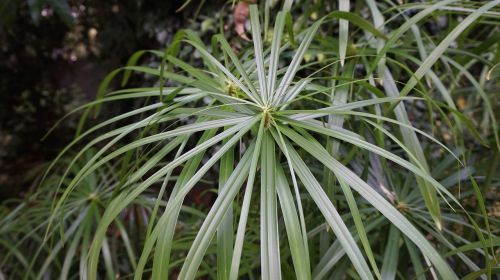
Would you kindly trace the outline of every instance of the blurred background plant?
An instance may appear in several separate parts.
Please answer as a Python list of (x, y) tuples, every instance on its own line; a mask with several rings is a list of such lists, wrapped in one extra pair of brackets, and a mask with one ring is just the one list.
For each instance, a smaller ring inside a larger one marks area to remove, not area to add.
[[(29, 187), (31, 176), (26, 180), (25, 171), (30, 171), (51, 159), (72, 139), (77, 120), (76, 116), (63, 123), (42, 142), (41, 139), (55, 122), (72, 109), (94, 98), (101, 81), (109, 71), (125, 63), (133, 51), (144, 49), (160, 49), (168, 43), (177, 29), (190, 27), (208, 35), (216, 31), (219, 17), (232, 15), (228, 5), (225, 12), (219, 8), (224, 5), (224, 1), (212, 1), (213, 5), (194, 6), (190, 4), (181, 11), (175, 12), (184, 2), (180, 0), (174, 1), (137, 0), (117, 1), (70, 0), (7, 0), (0, 2), (0, 112), (0, 199), (17, 196)], [(136, 75), (131, 82), (140, 85), (146, 81), (147, 77)], [(115, 113), (125, 108), (115, 108)]]

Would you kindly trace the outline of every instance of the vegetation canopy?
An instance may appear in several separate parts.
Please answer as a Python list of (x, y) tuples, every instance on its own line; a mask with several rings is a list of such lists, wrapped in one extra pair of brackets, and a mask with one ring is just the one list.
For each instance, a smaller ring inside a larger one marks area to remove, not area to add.
[[(0, 266), (17, 261), (23, 265), (8, 270), (11, 275), (26, 275), (26, 279), (59, 276), (63, 279), (73, 270), (86, 279), (110, 278), (193, 279), (255, 279), (338, 279), (342, 277), (357, 279), (457, 279), (461, 277), (492, 279), (497, 268), (498, 240), (490, 223), (483, 195), (493, 182), (475, 183), (465, 146), (466, 140), (488, 145), (497, 153), (500, 145), (494, 107), (487, 92), (499, 82), (484, 78), (499, 60), (498, 41), (478, 45), (474, 42), (491, 35), (498, 39), (499, 1), (438, 1), (397, 5), (389, 1), (338, 1), (338, 6), (322, 9), (317, 5), (300, 7), (288, 0), (273, 7), (272, 1), (249, 5), (250, 47), (238, 49), (221, 33), (212, 37), (209, 45), (192, 29), (179, 30), (164, 51), (146, 50), (133, 54), (126, 66), (110, 73), (100, 86), (98, 99), (75, 110), (84, 110), (76, 138), (50, 166), (38, 194), (46, 197), (36, 210), (20, 207), (18, 213), (29, 212), (44, 219), (25, 236), (39, 245), (36, 256), (32, 259), (20, 252), (27, 240), (0, 245), (10, 249)], [(456, 104), (457, 82), (464, 79), (471, 85), (470, 93), (484, 109), (484, 129), (480, 131)], [(104, 107), (123, 100), (131, 100), (142, 105), (90, 127), (85, 124)], [(183, 205), (196, 187), (211, 180), (216, 182), (215, 199), (207, 205)], [(126, 88), (109, 92), (109, 85), (121, 74), (124, 87), (133, 73), (157, 78), (154, 87)], [(440, 15), (448, 21), (447, 28), (431, 35), (422, 27)], [(8, 223), (17, 219), (15, 211), (1, 220), (1, 233), (25, 230)], [(155, 57), (157, 64), (148, 67), (137, 63), (145, 56)], [(443, 145), (436, 119), (450, 132)], [(473, 196), (478, 205), (473, 210), (462, 204), (465, 198)], [(73, 156), (65, 155), (81, 143), (86, 144)], [(488, 26), (477, 36), (473, 32), (477, 26)], [(62, 164), (65, 170), (62, 176), (53, 176)], [(196, 58), (191, 62), (182, 58), (186, 53)]]

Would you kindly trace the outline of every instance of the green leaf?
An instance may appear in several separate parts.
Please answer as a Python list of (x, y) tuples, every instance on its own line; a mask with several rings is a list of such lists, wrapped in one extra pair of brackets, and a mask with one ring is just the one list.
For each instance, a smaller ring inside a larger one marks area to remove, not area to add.
[(260, 100), (259, 94), (255, 88), (255, 87), (246, 70), (239, 59), (238, 58), (225, 38), (220, 34), (216, 35), (215, 34), (215, 39), (220, 43), (222, 48), (226, 54), (227, 54), (238, 71), (238, 72), (242, 77), (249, 88), (250, 91), (254, 100)]
[(304, 239), (304, 235), (307, 233), (302, 232), (301, 226), (291, 191), (284, 172), (282, 168), (278, 166), (277, 175), (277, 182), (276, 186), (287, 234), (295, 271), (297, 279), (311, 279), (311, 274), (308, 250), (305, 246)]
[[(170, 262), (170, 255), (178, 217), (181, 210), (181, 205), (177, 205), (172, 210), (169, 217), (163, 226), (154, 228), (159, 232), (159, 237), (156, 241), (156, 248), (153, 259), (153, 270), (152, 277), (158, 279), (167, 279), (169, 274), (168, 270)], [(174, 185), (168, 201), (166, 205), (172, 205), (172, 202), (187, 183), (195, 174), (206, 152), (201, 152), (194, 157), (187, 161)], [(214, 129), (205, 131), (198, 141), (198, 146), (205, 142), (209, 139), (214, 137), (216, 130)], [(150, 233), (145, 240), (152, 240)], [(165, 212), (160, 218), (161, 219), (166, 216)], [(165, 175), (168, 176), (171, 171)], [(136, 273), (137, 276), (140, 273)]]
[[(234, 231), (233, 228), (233, 204), (230, 203), (227, 211), (217, 231), (217, 276), (220, 280), (229, 278), (233, 248)], [(219, 194), (224, 191), (224, 187), (230, 176), (233, 172), (234, 166), (234, 150), (230, 149), (221, 159), (219, 171)]]
[(249, 211), (253, 187), (257, 170), (257, 167), (259, 156), (261, 153), (261, 146), (264, 133), (265, 119), (266, 118), (262, 118), (260, 124), (258, 132), (256, 136), (256, 140), (255, 149), (253, 153), (252, 158), (250, 169), (246, 185), (243, 201), (241, 207), (240, 215), (240, 219), (238, 225), (233, 254), (231, 262), (231, 268), (230, 275), (229, 279), (234, 280), (238, 279), (238, 274), (245, 235), (245, 231), (248, 218)]
[(278, 13), (273, 31), (273, 34), (271, 46), (271, 51), (269, 59), (269, 68), (267, 78), (267, 93), (271, 96), (274, 94), (275, 86), (279, 61), (281, 40), (285, 23), (285, 13), (282, 11)]
[(218, 226), (222, 221), (224, 216), (238, 192), (241, 186), (247, 177), (251, 166), (251, 160), (255, 146), (253, 144), (245, 153), (235, 169), (231, 174), (224, 186), (216, 201), (209, 212), (194, 241), (184, 263), (178, 278), (181, 279), (195, 279), (197, 270)]
[[(323, 279), (327, 274), (333, 266), (337, 264), (345, 254), (345, 252), (342, 248), (339, 241), (337, 239), (325, 252), (316, 266), (314, 270), (314, 279)], [(365, 229), (367, 233), (369, 233), (381, 227), (385, 222), (385, 216), (379, 216), (375, 218), (365, 222)], [(355, 235), (354, 238), (356, 241), (359, 240), (359, 235)], [(355, 230), (351, 230), (352, 233)]]
[[(371, 74), (380, 61), (385, 58), (385, 54), (387, 53), (390, 48), (394, 47), (394, 45), (399, 38), (415, 24), (422, 20), (424, 18), (430, 15), (437, 10), (447, 5), (459, 0), (442, 0), (444, 1), (439, 1), (428, 7), (423, 10), (404, 22), (398, 29), (394, 31), (392, 35), (388, 38), (383, 48), (378, 51), (377, 57), (373, 61), (370, 68), (366, 73)], [(383, 78), (384, 72), (378, 74)], [(385, 68), (379, 68), (379, 70), (385, 70)]]
[[(305, 128), (312, 131), (321, 133), (338, 139), (368, 150), (374, 153), (392, 161), (405, 168), (411, 171), (443, 193), (447, 195), (447, 197), (451, 199), (458, 205), (460, 205), (457, 199), (446, 189), (442, 185), (429, 175), (429, 173), (423, 170), (421, 166), (417, 166), (394, 154), (382, 148), (368, 142), (362, 139), (361, 136), (349, 131), (337, 128), (324, 128), (321, 124), (300, 122), (289, 120), (290, 123), (297, 127)], [(415, 157), (410, 153), (408, 153), (410, 157)], [(399, 146), (404, 147), (400, 142)], [(315, 143), (320, 146), (316, 141)], [(405, 150), (408, 151), (407, 147)], [(393, 140), (398, 140), (394, 138)]]
[(397, 272), (397, 268), (399, 261), (400, 239), (400, 232), (395, 226), (391, 226), (389, 232), (387, 240), (387, 244), (385, 250), (382, 269), (381, 270), (381, 275), (382, 279), (386, 280), (395, 279)]
[(318, 21), (306, 30), (304, 37), (299, 47), (293, 56), (292, 60), (288, 66), (286, 71), (280, 82), (278, 87), (274, 93), (271, 100), (271, 104), (276, 105), (277, 101), (281, 100), (288, 90), (296, 73), (297, 72), (305, 53), (312, 41), (322, 21)]
[[(295, 150), (289, 143), (285, 142), (286, 148), (290, 156), (295, 171), (316, 204), (320, 210), (333, 231), (341, 243), (343, 248), (353, 264), (362, 279), (373, 279), (371, 272), (360, 250), (339, 214), (322, 188), (307, 166)], [(280, 128), (281, 132), (288, 136), (290, 131), (288, 129)], [(307, 141), (301, 144), (310, 145)], [(284, 150), (284, 148), (280, 144), (280, 149)]]
[(193, 41), (187, 40), (187, 42), (196, 48), (201, 54), (201, 55), (205, 57), (205, 59), (214, 65), (228, 77), (230, 81), (236, 84), (248, 97), (252, 99), (255, 103), (260, 104), (260, 100), (256, 97), (254, 97), (253, 93), (237, 78), (234, 75), (206, 50), (203, 46), (198, 43)]
[(261, 99), (266, 105), (270, 96), (267, 90), (267, 86), (264, 62), (262, 46), (261, 33), (260, 23), (258, 10), (256, 5), (250, 5), (250, 9), (251, 29), (254, 48), (254, 52), (256, 65), (257, 73), (259, 84), (259, 90)]
[[(378, 279), (386, 279), (383, 274), (381, 274), (376, 263), (374, 255), (370, 245), (365, 227), (361, 218), (361, 214), (359, 210), (354, 197), (351, 190), (345, 181), (339, 180), (339, 183), (341, 187), (348, 204), (360, 240), (364, 248), (366, 254), (374, 272)], [(384, 264), (386, 263), (384, 260)]]
[(262, 143), (261, 156), (261, 180), (260, 219), (260, 237), (261, 259), (261, 268), (262, 278), (266, 280), (273, 279), (281, 279), (281, 267), (278, 228), (277, 203), (276, 182), (275, 177), (277, 172), (276, 163), (276, 155), (274, 142), (269, 132), (264, 132)]
[[(487, 270), (485, 269), (480, 269), (480, 270), (472, 272), (468, 274), (463, 278), (461, 279), (466, 280), (474, 280), (478, 278), (482, 275), (487, 273)], [(490, 270), (493, 272), (495, 272), (500, 273), (500, 267), (494, 267)]]
[[(417, 183), (425, 202), (426, 206), (432, 217), (437, 227), (440, 229), (442, 228), (441, 213), (439, 202), (435, 189), (419, 177), (417, 177)], [(403, 141), (411, 152), (416, 158), (412, 162), (423, 167), (424, 171), (428, 173), (429, 169), (422, 147), (414, 131), (405, 127), (400, 127), (400, 130), (403, 137)], [(386, 92), (389, 97), (393, 97), (406, 96), (399, 92), (394, 80), (392, 74), (387, 67), (384, 74), (384, 81), (383, 85)], [(406, 109), (403, 103), (399, 103), (394, 110), (397, 120), (406, 125), (411, 125)]]
[[(347, 50), (348, 40), (348, 36), (349, 28), (348, 30), (349, 23), (346, 19), (342, 19), (340, 20), (339, 21), (339, 52), (340, 62), (342, 67), (344, 66)], [(349, 12), (350, 6), (350, 1), (348, 0), (340, 0), (338, 3), (339, 7), (339, 11), (348, 12)]]
[[(103, 238), (111, 221), (136, 197), (155, 182), (159, 179), (163, 177), (166, 173), (194, 156), (233, 134), (237, 131), (239, 135), (243, 134), (250, 129), (251, 125), (255, 120), (254, 118), (252, 121), (246, 122), (239, 127), (237, 126), (233, 127), (202, 143), (166, 165), (152, 175), (127, 194), (123, 193), (119, 195), (111, 202), (106, 210), (100, 223), (99, 223), (89, 255), (89, 263), (88, 274), (90, 279), (96, 279), (99, 250)], [(151, 236), (151, 240), (155, 240), (154, 235), (159, 233), (155, 229)], [(170, 210), (177, 202), (174, 204), (170, 204), (165, 211)], [(153, 244), (146, 244), (143, 250), (148, 250), (148, 246)], [(182, 196), (177, 196), (176, 201), (180, 200)], [(138, 262), (138, 269), (142, 263)]]
[(294, 142), (300, 146), (326, 166), (339, 178), (343, 180), (359, 193), (371, 204), (392, 222), (396, 227), (419, 247), (422, 253), (428, 258), (444, 279), (458, 279), (453, 271), (430, 243), (404, 216), (379, 194), (353, 172), (329, 155), (327, 151), (318, 143), (311, 139), (305, 139), (294, 131), (287, 128), (281, 128), (282, 132), (290, 138)]
[(342, 11), (335, 11), (326, 15), (322, 20), (327, 21), (333, 18), (337, 18), (339, 19), (346, 20), (356, 25), (362, 29), (373, 34), (374, 35), (383, 39), (387, 39), (386, 35), (373, 26), (372, 24), (364, 19), (360, 16), (356, 14), (350, 12)]

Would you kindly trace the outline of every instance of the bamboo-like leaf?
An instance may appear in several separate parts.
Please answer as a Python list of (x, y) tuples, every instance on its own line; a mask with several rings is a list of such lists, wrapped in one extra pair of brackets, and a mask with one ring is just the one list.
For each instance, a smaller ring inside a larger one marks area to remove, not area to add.
[[(158, 212), (161, 202), (163, 202), (163, 197), (165, 193), (167, 185), (171, 179), (171, 177), (173, 170), (169, 170), (166, 174), (163, 179), (162, 185), (158, 194), (157, 199), (153, 208), (150, 218), (151, 221), (148, 226), (146, 234), (146, 240), (150, 235), (157, 217)], [(178, 158), (184, 151), (186, 145), (189, 139), (189, 137), (184, 136), (184, 138), (179, 146), (175, 155), (174, 160)], [(212, 134), (216, 131), (205, 131), (202, 136)], [(135, 264), (135, 268), (138, 266)]]
[(375, 36), (380, 38), (383, 39), (387, 39), (386, 35), (379, 30), (369, 22), (367, 21), (362, 17), (356, 14), (349, 12), (338, 10), (340, 11), (335, 11), (328, 14), (323, 18), (324, 22), (334, 18), (337, 19), (346, 20), (356, 25), (365, 31), (369, 32)]
[(421, 258), (417, 248), (415, 246), (406, 236), (402, 236), (404, 240), (410, 256), (411, 262), (415, 271), (416, 277), (416, 279), (420, 280), (424, 280), (426, 279), (425, 275), (425, 271), (422, 265), (422, 262), (420, 258)]
[[(423, 180), (417, 176), (417, 183), (425, 202), (426, 206), (430, 213), (437, 227), (442, 229), (441, 212), (437, 195), (435, 189), (433, 188)], [(414, 131), (405, 127), (401, 127), (400, 130), (405, 144), (416, 158), (412, 162), (422, 166), (425, 172), (429, 172), (429, 168), (422, 148)], [(392, 74), (387, 67), (384, 76), (384, 81), (383, 85), (389, 97), (397, 97), (401, 95), (398, 90), (392, 75)], [(403, 103), (399, 103), (394, 110), (397, 120), (407, 125), (411, 125), (407, 112)]]
[[(157, 250), (155, 250), (153, 261), (153, 270), (152, 277), (158, 279), (164, 279), (168, 278), (168, 271), (173, 238), (178, 217), (181, 209), (181, 205), (177, 205), (171, 212), (170, 216), (162, 228), (157, 229), (160, 233), (160, 237), (157, 239), (156, 244)], [(182, 189), (193, 176), (198, 168), (204, 156), (204, 152), (201, 152), (194, 157), (187, 161), (179, 176), (173, 188), (168, 201), (167, 204), (172, 205), (172, 202)], [(197, 144), (200, 145), (213, 137), (216, 132), (215, 130), (208, 130), (203, 133)], [(148, 235), (148, 239), (150, 239), (152, 235)]]
[[(348, 20), (340, 19), (339, 22), (339, 53), (340, 61), (342, 68), (344, 65), (347, 51), (349, 28), (348, 30), (349, 24)], [(350, 8), (350, 1), (348, 0), (340, 0), (338, 3), (339, 7), (339, 11), (341, 11), (348, 12)]]
[[(186, 161), (192, 157), (212, 146), (222, 140), (228, 137), (237, 131), (240, 134), (244, 134), (251, 126), (251, 124), (256, 120), (254, 119), (239, 127), (233, 127), (202, 143), (171, 162), (153, 174), (148, 179), (141, 183), (128, 194), (120, 194), (111, 202), (106, 210), (100, 223), (99, 223), (89, 255), (89, 272), (88, 274), (90, 279), (95, 279), (96, 277), (99, 250), (103, 238), (110, 223), (132, 200), (159, 179), (163, 177), (167, 172)], [(156, 231), (153, 231), (151, 238), (153, 238), (153, 233)], [(159, 234), (157, 230), (155, 234)], [(138, 263), (138, 268), (140, 267)]]
[(439, 44), (429, 55), (423, 62), (401, 91), (400, 95), (403, 96), (407, 95), (415, 86), (417, 83), (439, 58), (448, 48), (453, 41), (470, 25), (476, 20), (483, 14), (500, 3), (500, 0), (496, 0), (485, 4), (478, 9), (473, 13), (468, 16), (455, 27)]
[(260, 103), (259, 99), (256, 99), (250, 90), (225, 67), (215, 58), (201, 45), (195, 42), (187, 40), (188, 43), (192, 45), (209, 61), (219, 69), (234, 83), (251, 99), (258, 104)]
[(317, 118), (325, 116), (339, 112), (343, 112), (379, 104), (395, 102), (405, 100), (417, 100), (420, 98), (400, 97), (386, 97), (382, 98), (375, 98), (366, 100), (350, 102), (345, 104), (339, 104), (322, 108), (317, 110), (289, 110), (281, 111), (276, 114), (281, 115), (291, 115), (290, 118), (296, 120), (304, 120)]
[(269, 94), (267, 90), (267, 86), (263, 55), (260, 23), (258, 10), (256, 5), (250, 5), (250, 9), (251, 27), (253, 43), (254, 47), (254, 51), (256, 66), (259, 83), (259, 88), (260, 96), (264, 103), (267, 104), (269, 98)]
[(283, 11), (288, 11), (290, 10), (293, 3), (293, 0), (285, 0), (283, 4)]
[[(298, 249), (304, 251), (300, 254), (303, 256), (309, 256), (309, 248), (307, 236), (307, 232), (304, 212), (302, 204), (302, 199), (297, 180), (293, 165), (291, 160), (282, 135), (279, 130), (275, 130), (271, 130), (271, 131), (275, 141), (280, 143), (283, 148), (284, 154), (287, 161), (288, 168), (290, 173), (295, 194), (297, 206), (300, 222), (300, 229), (302, 237), (302, 244), (297, 247)], [(311, 278), (310, 271), (310, 263), (308, 259), (309, 258), (305, 258), (305, 263), (299, 267), (297, 267), (298, 271), (295, 273), (299, 275), (304, 275), (305, 278)], [(276, 133), (280, 137), (276, 138)]]
[[(428, 139), (441, 147), (449, 153), (451, 157), (450, 159), (456, 161), (461, 165), (465, 165), (461, 161), (458, 154), (456, 154), (446, 146), (434, 137), (423, 131), (410, 125), (405, 124), (393, 119), (380, 116), (374, 114), (352, 111), (336, 111), (335, 114), (343, 114), (348, 115), (359, 116), (376, 119), (376, 120), (384, 122), (392, 123), (397, 125), (403, 127), (410, 129)], [(367, 119), (363, 119), (368, 123), (372, 124), (376, 128), (382, 128), (381, 126)], [(441, 172), (437, 172), (435, 168), (432, 172), (432, 174), (438, 174)], [(388, 131), (383, 129), (379, 130)]]
[(259, 100), (260, 100), (260, 98), (258, 93), (253, 83), (248, 75), (247, 71), (243, 66), (238, 58), (227, 41), (221, 34), (215, 36), (216, 40), (220, 43), (222, 48), (229, 57), (236, 68), (248, 86), (251, 92), (254, 99)]
[[(44, 274), (49, 268), (50, 263), (53, 262), (57, 254), (61, 251), (64, 246), (65, 240), (60, 239), (53, 247), (50, 253), (46, 258), (44, 262), (41, 266), (38, 272), (36, 279), (42, 279)], [(93, 213), (87, 207), (83, 212), (79, 214), (77, 218), (67, 229), (66, 233), (68, 237), (78, 238), (79, 232), (79, 228), (89, 213)], [(34, 263), (32, 262), (27, 270), (29, 271), (33, 268)], [(36, 259), (36, 258), (32, 260), (34, 261)], [(36, 255), (39, 253), (38, 251)]]
[(306, 79), (302, 79), (298, 82), (289, 90), (287, 92), (283, 97), (278, 100), (278, 104), (280, 104), (284, 103), (281, 108), (281, 110), (284, 110), (288, 104), (285, 104), (288, 102), (292, 100), (298, 95), (302, 92), (303, 89), (307, 86), (310, 81), (311, 80)]
[(321, 23), (322, 22), (318, 21), (308, 28), (301, 43), (287, 69), (277, 88), (272, 101), (274, 105), (276, 101), (281, 99), (287, 91), (299, 67), (305, 53), (312, 41)]
[[(168, 258), (170, 253), (175, 227), (182, 203), (185, 197), (193, 187), (216, 162), (239, 140), (252, 126), (256, 121), (256, 117), (245, 128), (240, 130), (233, 136), (195, 173), (194, 172), (197, 168), (199, 162), (193, 162), (193, 164), (188, 166), (188, 170), (181, 179), (177, 189), (174, 190), (169, 200), (166, 208), (155, 229), (150, 237), (146, 242), (145, 247), (141, 256), (140, 269), (136, 270), (135, 279), (139, 279), (143, 276), (140, 270), (142, 270), (148, 255), (152, 246), (159, 237), (159, 243), (155, 252), (155, 264), (159, 266), (169, 264)], [(196, 269), (201, 261), (201, 256), (197, 255), (194, 261)], [(157, 277), (164, 278), (168, 277), (167, 271), (163, 270), (163, 275)], [(205, 140), (200, 146), (216, 138)], [(213, 230), (215, 231), (218, 223)], [(210, 235), (210, 241), (213, 235)], [(198, 159), (201, 161), (201, 157)], [(188, 277), (194, 277), (194, 275)]]
[[(53, 212), (57, 212), (62, 205), (67, 196), (81, 181), (84, 178), (100, 166), (117, 156), (135, 148), (148, 144), (172, 137), (193, 133), (193, 132), (206, 130), (213, 128), (222, 127), (226, 125), (231, 125), (231, 122), (221, 121), (207, 121), (207, 122), (190, 125), (167, 132), (160, 133), (149, 137), (146, 137), (132, 143), (128, 144), (104, 157), (104, 158), (96, 162), (97, 158), (100, 156), (114, 144), (130, 132), (135, 129), (136, 126), (141, 123), (148, 123), (150, 119), (146, 117), (146, 119), (138, 123), (122, 133), (111, 141), (97, 152), (78, 173), (67, 188), (55, 207)], [(248, 116), (238, 121), (235, 122), (248, 120)], [(139, 174), (135, 178), (133, 177), (132, 181), (143, 175)]]
[[(366, 0), (368, 6), (372, 15), (374, 26), (377, 28), (382, 28), (384, 24), (384, 18), (381, 12), (377, 6), (377, 1), (373, 0)], [(385, 65), (386, 62), (385, 55), (382, 55), (377, 65), (377, 70), (379, 74), (383, 74), (384, 73)], [(382, 39), (378, 38), (376, 43), (377, 47), (377, 53), (381, 51), (384, 45), (384, 41)]]
[(490, 100), (487, 95), (483, 88), (473, 76), (470, 72), (465, 69), (462, 65), (451, 59), (444, 57), (443, 59), (448, 62), (459, 70), (472, 84), (475, 88), (477, 92), (483, 100), (489, 117), (490, 117), (492, 124), (492, 133), (494, 136), (497, 144), (497, 148), (500, 152), (500, 138), (498, 132), (498, 124)]
[(277, 202), (276, 183), (275, 178), (277, 171), (276, 165), (274, 141), (269, 132), (265, 132), (263, 136), (261, 154), (261, 197), (260, 202), (261, 226), (260, 230), (261, 242), (261, 264), (262, 278), (266, 280), (275, 279), (281, 279), (281, 268), (279, 242), (277, 212)]
[(76, 252), (84, 230), (84, 227), (81, 227), (77, 232), (73, 238), (72, 242), (70, 244), (68, 250), (64, 259), (63, 268), (62, 266), (60, 277), (61, 280), (68, 279), (69, 270)]
[[(349, 231), (335, 208), (307, 166), (300, 157), (295, 150), (290, 144), (285, 142), (286, 147), (298, 176), (324, 216), (326, 220), (342, 245), (343, 248), (355, 267), (358, 273), (362, 279), (374, 279), (367, 264), (361, 252)], [(282, 132), (288, 136), (289, 131), (283, 128)], [(284, 149), (280, 144), (280, 149)]]
[[(432, 5), (426, 8), (409, 19), (402, 25), (396, 30), (394, 32), (388, 39), (385, 43), (384, 47), (378, 51), (377, 57), (375, 59), (372, 63), (370, 68), (367, 74), (371, 74), (376, 67), (379, 63), (385, 56), (385, 55), (390, 48), (393, 47), (397, 40), (407, 31), (415, 24), (422, 20), (424, 18), (430, 15), (435, 11), (447, 5), (459, 0), (444, 0), (435, 3)], [(383, 73), (378, 73), (382, 78), (385, 72)]]
[[(348, 142), (362, 148), (368, 149), (368, 150), (392, 161), (406, 168), (411, 171), (443, 193), (458, 205), (460, 205), (457, 199), (445, 188), (424, 170), (421, 165), (415, 165), (388, 151), (364, 140), (360, 136), (353, 133), (347, 134), (339, 133), (338, 128), (337, 130), (323, 127), (318, 125), (291, 121), (293, 125), (334, 137), (340, 140)], [(409, 153), (410, 157), (414, 158), (413, 154)], [(400, 146), (403, 146), (400, 142)]]
[(288, 238), (295, 271), (297, 279), (311, 279), (311, 274), (309, 260), (309, 255), (304, 243), (304, 238), (296, 208), (290, 188), (282, 168), (280, 166), (277, 171), (277, 182), (276, 186), (280, 202), (281, 209), (283, 216)]
[[(479, 269), (481, 270), (474, 271), (468, 274), (463, 278), (461, 279), (466, 280), (472, 280), (476, 279), (482, 275), (488, 273), (487, 269)], [(499, 272), (500, 274), (500, 267), (494, 267), (490, 270), (493, 272), (495, 272), (496, 270), (497, 276)]]
[(229, 279), (232, 280), (236, 280), (238, 277), (238, 272), (240, 264), (241, 257), (245, 233), (249, 210), (253, 187), (257, 170), (257, 166), (259, 157), (261, 153), (261, 145), (263, 137), (265, 121), (265, 118), (262, 118), (256, 138), (255, 150), (253, 154), (250, 168), (241, 209), (236, 238), (233, 252), (233, 256), (231, 262), (231, 267)]
[(422, 252), (434, 265), (444, 279), (457, 279), (456, 275), (446, 262), (424, 236), (398, 211), (380, 195), (354, 173), (332, 157), (328, 153), (323, 147), (316, 142), (309, 139), (307, 140), (292, 130), (284, 128), (282, 128), (282, 132), (300, 146), (330, 169), (338, 177), (342, 179), (359, 193), (385, 216), (403, 233), (419, 247)]
[[(331, 269), (345, 254), (345, 252), (342, 248), (340, 243), (337, 239), (326, 251), (314, 269), (313, 275), (315, 280), (323, 279)], [(381, 226), (385, 222), (385, 217), (380, 216), (375, 219), (365, 222), (366, 227), (365, 228), (366, 232), (368, 233)], [(355, 240), (359, 240), (359, 234), (353, 237)]]
[(280, 54), (280, 50), (281, 40), (285, 23), (285, 12), (282, 11), (278, 13), (274, 27), (272, 40), (271, 47), (271, 51), (269, 61), (269, 68), (267, 78), (267, 92), (272, 100), (274, 93), (278, 67)]
[[(480, 209), (485, 226), (487, 235), (488, 237), (488, 243), (487, 245), (489, 248), (494, 261), (497, 262), (497, 257), (494, 251), (493, 238), (493, 234), (492, 234), (487, 212), (485, 204), (485, 200), (482, 194), (480, 189), (475, 180), (471, 175), (470, 178), (478, 203), (478, 208)], [(487, 249), (485, 249), (486, 257), (489, 254)]]
[(387, 240), (387, 245), (385, 249), (383, 264), (381, 271), (381, 275), (382, 279), (387, 280), (395, 279), (397, 272), (397, 266), (399, 261), (400, 239), (400, 232), (395, 226), (391, 226), (389, 232)]
[(378, 279), (386, 279), (382, 273), (382, 277), (380, 272), (375, 260), (375, 257), (371, 248), (363, 222), (361, 218), (361, 215), (351, 190), (347, 183), (339, 179), (339, 183), (345, 196), (350, 210), (352, 215), (359, 238), (364, 248), (365, 252), (375, 274)]
[[(233, 204), (230, 203), (227, 211), (217, 231), (217, 276), (220, 280), (229, 278), (233, 248), (234, 231), (233, 228)], [(224, 186), (233, 172), (234, 166), (234, 150), (229, 150), (221, 159), (219, 171), (219, 193), (225, 191)]]
[(255, 147), (253, 144), (245, 153), (241, 160), (223, 187), (217, 199), (206, 218), (195, 239), (187, 256), (181, 271), (179, 275), (179, 279), (194, 279), (199, 265), (214, 235), (218, 225), (222, 222), (224, 216), (238, 192), (245, 179), (246, 179), (250, 169), (252, 156)]

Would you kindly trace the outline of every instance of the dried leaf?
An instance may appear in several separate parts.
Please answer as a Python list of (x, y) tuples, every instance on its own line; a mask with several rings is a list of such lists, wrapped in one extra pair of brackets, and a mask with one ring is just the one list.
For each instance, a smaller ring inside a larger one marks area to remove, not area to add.
[(248, 18), (249, 14), (249, 2), (254, 2), (256, 1), (251, 1), (247, 2), (243, 1), (241, 1), (235, 6), (234, 10), (234, 14), (233, 12), (234, 18), (235, 30), (239, 37), (247, 41), (250, 41), (245, 32), (245, 24)]

